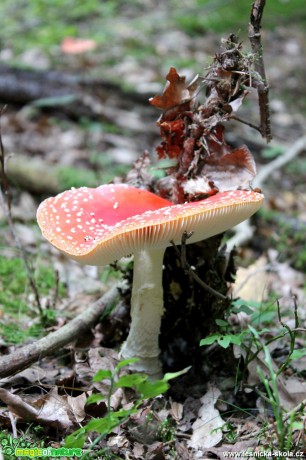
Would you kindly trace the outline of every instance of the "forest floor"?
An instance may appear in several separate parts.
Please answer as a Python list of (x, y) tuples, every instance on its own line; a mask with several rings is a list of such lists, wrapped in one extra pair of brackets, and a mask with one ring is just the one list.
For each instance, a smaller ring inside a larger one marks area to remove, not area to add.
[[(206, 346), (206, 359), (203, 364), (210, 381), (188, 387), (185, 374), (139, 395), (136, 379), (116, 384), (119, 347), (127, 329), (129, 312), (122, 301), (113, 312), (83, 336), (23, 370), (0, 379), (0, 459), (14, 459), (14, 447), (84, 447), (82, 458), (159, 460), (175, 458), (185, 460), (210, 458), (223, 459), (226, 453), (252, 451), (274, 451), (293, 452), (291, 458), (306, 458), (306, 344), (306, 252), (305, 241), (306, 219), (306, 151), (305, 32), (293, 20), (263, 30), (264, 56), (270, 87), (270, 101), (273, 141), (267, 145), (257, 131), (242, 123), (231, 121), (227, 127), (227, 141), (233, 148), (246, 143), (255, 158), (265, 201), (264, 206), (251, 221), (250, 236), (241, 240), (236, 259), (238, 270), (231, 292), (235, 301), (226, 323), (220, 325), (220, 334)], [(88, 20), (82, 35), (94, 39), (94, 50), (78, 54), (61, 50), (60, 45), (49, 47), (36, 45), (31, 40), (31, 20), (25, 22), (26, 49), (20, 49), (7, 39), (0, 53), (1, 64), (46, 71), (52, 70), (112, 82), (114, 87), (96, 95), (90, 93), (90, 103), (103, 107), (102, 117), (69, 113), (61, 108), (68, 104), (64, 96), (21, 104), (8, 102), (1, 116), (1, 129), (11, 201), (12, 227), (8, 222), (5, 206), (0, 209), (0, 234), (1, 244), (0, 267), (0, 349), (4, 356), (52, 332), (57, 331), (93, 303), (122, 277), (117, 267), (102, 268), (81, 266), (63, 256), (44, 240), (36, 223), (36, 209), (43, 199), (74, 186), (96, 186), (124, 176), (145, 149), (149, 152), (155, 173), (155, 149), (161, 140), (155, 123), (160, 113), (146, 102), (147, 98), (161, 92), (169, 67), (174, 66), (190, 80), (197, 74), (204, 74), (227, 32), (204, 28), (198, 24), (173, 18), (166, 6), (153, 10), (150, 2), (128, 7), (120, 14), (110, 8), (117, 2), (104, 2), (110, 9), (103, 35), (91, 34)], [(240, 108), (239, 117), (258, 125), (257, 96), (254, 91)], [(79, 439), (70, 435), (93, 419), (107, 421), (94, 429), (81, 432)], [(280, 166), (276, 164), (266, 177), (262, 176), (272, 162), (287, 156), (292, 155)], [(102, 395), (104, 399), (86, 406), (86, 399), (93, 394)], [(112, 372), (103, 374), (93, 382), (93, 376), (102, 369)], [(64, 35), (53, 38), (55, 42), (70, 34), (68, 25)], [(235, 234), (233, 230), (226, 237), (230, 245)], [(245, 46), (249, 47), (246, 36), (242, 31)], [(122, 271), (127, 273), (126, 263), (121, 265)], [(33, 292), (29, 272), (36, 287)], [(239, 27), (248, 22), (247, 14)]]

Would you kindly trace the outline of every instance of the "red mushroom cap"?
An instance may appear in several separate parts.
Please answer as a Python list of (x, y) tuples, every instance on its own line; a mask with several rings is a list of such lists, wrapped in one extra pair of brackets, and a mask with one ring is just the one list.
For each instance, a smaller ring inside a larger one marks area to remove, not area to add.
[(171, 240), (179, 244), (184, 231), (194, 232), (188, 243), (199, 241), (220, 233), (236, 225), (249, 217), (259, 209), (263, 201), (263, 195), (256, 192), (239, 190), (220, 193), (201, 201), (176, 205), (148, 191), (134, 188), (124, 184), (102, 185), (96, 189), (87, 188), (73, 189), (62, 193), (54, 198), (47, 199), (39, 207), (37, 214), (38, 222), (44, 236), (55, 247), (81, 263), (92, 265), (105, 265), (144, 248), (164, 248), (171, 245)]

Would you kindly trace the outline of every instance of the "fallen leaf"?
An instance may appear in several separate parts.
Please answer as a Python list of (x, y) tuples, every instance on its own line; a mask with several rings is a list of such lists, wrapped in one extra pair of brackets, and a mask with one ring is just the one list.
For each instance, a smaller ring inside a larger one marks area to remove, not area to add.
[(186, 446), (181, 442), (175, 441), (175, 451), (177, 455), (177, 460), (193, 460), (194, 457), (192, 456), (191, 452), (189, 452)]
[(173, 418), (176, 422), (180, 421), (182, 419), (184, 407), (183, 404), (170, 400), (170, 413)]
[[(243, 458), (241, 454), (256, 447), (258, 443), (258, 441), (255, 437), (254, 439), (245, 441), (238, 442), (234, 444), (222, 444), (222, 446), (218, 447), (213, 447), (208, 450), (210, 451), (206, 451), (206, 454), (211, 453), (217, 456), (221, 460), (225, 459), (229, 457), (228, 455), (229, 453), (233, 454), (236, 453), (240, 453), (238, 454), (240, 455), (231, 457), (232, 459)], [(245, 458), (249, 458), (247, 455)], [(211, 458), (211, 456), (208, 457)]]
[[(30, 421), (34, 421), (41, 424), (55, 427), (59, 429), (65, 430), (73, 426), (77, 420), (73, 420), (73, 408), (67, 401), (67, 396), (62, 396), (58, 394), (58, 388), (55, 387), (46, 395), (41, 396), (34, 401), (26, 402), (29, 397), (25, 396), (22, 398), (18, 395), (11, 393), (4, 389), (0, 389), (0, 399), (7, 404), (9, 410), (19, 417), (21, 420)], [(75, 403), (72, 404), (76, 407)]]
[(211, 386), (205, 395), (201, 399), (202, 405), (199, 410), (198, 415), (198, 419), (192, 424), (193, 432), (191, 438), (188, 442), (188, 446), (197, 449), (202, 449), (214, 446), (222, 440), (222, 431), (221, 429), (225, 422), (221, 419), (219, 412), (215, 407), (216, 402), (221, 393), (217, 387)]
[(137, 460), (138, 458), (143, 459), (144, 457), (144, 448), (143, 444), (141, 444), (135, 441), (133, 449), (133, 454)]
[(261, 256), (256, 262), (248, 266), (247, 268), (241, 267), (238, 268), (235, 280), (235, 283), (233, 291), (233, 298), (238, 296), (245, 301), (252, 301), (261, 302), (267, 299), (268, 292), (268, 286), (269, 274), (267, 273), (268, 267), (268, 261), (265, 256)]
[(47, 425), (56, 427), (57, 429), (61, 429), (65, 430), (72, 426), (73, 423), (68, 414), (71, 410), (67, 401), (67, 397), (58, 394), (58, 388), (54, 387), (48, 394), (41, 397), (36, 400), (33, 404), (36, 408), (38, 412), (37, 418), (37, 422)]
[(88, 395), (89, 397), (91, 393), (90, 391), (87, 395), (85, 392), (79, 395), (80, 396), (73, 397), (69, 395), (67, 397), (67, 403), (71, 410), (72, 411), (74, 420), (79, 423), (80, 422), (84, 420), (86, 415), (85, 410), (85, 406)]

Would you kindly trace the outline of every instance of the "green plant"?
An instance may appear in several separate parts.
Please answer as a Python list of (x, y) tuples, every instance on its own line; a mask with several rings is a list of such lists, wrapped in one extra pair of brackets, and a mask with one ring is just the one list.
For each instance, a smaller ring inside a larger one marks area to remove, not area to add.
[[(0, 325), (0, 330), (1, 334), (7, 343), (18, 344), (32, 337), (39, 337), (42, 333), (45, 326), (53, 323), (56, 314), (53, 308), (49, 308), (43, 309), (43, 315), (39, 315), (39, 321), (27, 327), (28, 319), (37, 315), (36, 310), (31, 303), (29, 282), (23, 260), (17, 257), (9, 258), (0, 255), (0, 304), (5, 314), (5, 318)], [(58, 281), (55, 271), (50, 267), (37, 262), (33, 276), (37, 289), (41, 296), (50, 298), (54, 298), (55, 291), (57, 297), (61, 298), (66, 294), (66, 290), (63, 284)], [(18, 325), (16, 328), (16, 321)]]
[[(244, 370), (246, 370), (249, 364), (256, 359), (259, 353), (263, 353), (265, 366), (257, 366), (257, 372), (265, 390), (265, 394), (258, 389), (262, 397), (272, 409), (275, 421), (273, 425), (272, 430), (275, 434), (274, 442), (278, 443), (268, 448), (276, 447), (280, 450), (291, 450), (294, 448), (293, 441), (293, 433), (299, 423), (297, 415), (301, 408), (292, 411), (292, 413), (287, 414), (281, 403), (278, 386), (278, 377), (291, 365), (292, 361), (300, 358), (306, 355), (306, 349), (296, 349), (296, 339), (299, 328), (298, 309), (295, 297), (294, 300), (294, 312), (295, 324), (293, 329), (283, 322), (280, 313), (280, 309), (277, 301), (277, 309), (278, 319), (281, 326), (278, 333), (268, 339), (265, 335), (271, 331), (267, 328), (261, 327), (259, 320), (260, 316), (257, 311), (252, 311), (244, 302), (239, 300), (234, 303), (233, 311), (238, 312), (242, 310), (250, 315), (250, 323), (245, 330), (237, 332), (227, 321), (221, 320), (216, 320), (217, 325), (219, 326), (220, 332), (216, 333), (201, 340), (200, 345), (209, 345), (213, 343), (218, 343), (222, 348), (227, 348), (231, 345), (238, 345), (243, 352), (244, 362)], [(276, 368), (270, 354), (268, 346), (276, 340), (285, 338), (289, 337), (289, 351), (281, 364)], [(233, 427), (226, 426), (227, 438), (233, 438), (234, 434)], [(263, 317), (263, 322), (267, 322), (267, 317)], [(265, 430), (262, 430), (263, 436), (265, 435)], [(240, 378), (245, 374), (242, 371)]]
[(173, 441), (175, 437), (175, 432), (176, 428), (175, 423), (173, 419), (168, 419), (168, 418), (161, 422), (161, 423), (158, 429), (157, 435), (160, 440), (164, 443)]
[[(262, 398), (269, 404), (272, 409), (275, 421), (274, 426), (274, 432), (276, 436), (277, 444), (272, 447), (276, 447), (282, 451), (290, 451), (294, 449), (293, 438), (293, 433), (296, 426), (296, 410), (292, 411), (288, 416), (281, 404), (278, 387), (278, 381), (277, 379), (281, 371), (283, 366), (276, 371), (273, 366), (273, 362), (267, 345), (263, 343), (259, 335), (256, 330), (252, 328), (252, 332), (259, 347), (263, 351), (265, 358), (265, 362), (267, 366), (267, 372), (264, 372), (261, 367), (257, 366), (257, 371), (266, 391), (266, 395), (261, 393)], [(292, 352), (290, 356), (291, 359)]]
[[(101, 370), (97, 372), (93, 379), (94, 382), (99, 382), (106, 379), (110, 381), (109, 391), (106, 397), (100, 394), (93, 394), (87, 400), (87, 404), (95, 403), (106, 399), (107, 412), (106, 416), (102, 418), (94, 418), (84, 426), (74, 432), (65, 439), (65, 447), (83, 447), (89, 433), (94, 432), (99, 434), (91, 445), (91, 449), (99, 443), (104, 437), (112, 432), (114, 428), (126, 422), (130, 416), (138, 412), (140, 405), (147, 399), (153, 398), (166, 392), (169, 387), (169, 380), (177, 377), (188, 371), (188, 369), (175, 373), (166, 373), (162, 379), (151, 381), (148, 375), (132, 373), (133, 374), (120, 375), (120, 370), (130, 364), (137, 362), (137, 359), (129, 359), (119, 362), (113, 371), (107, 370)], [(117, 388), (133, 388), (138, 396), (129, 409), (122, 409), (115, 411), (111, 409), (111, 396)]]

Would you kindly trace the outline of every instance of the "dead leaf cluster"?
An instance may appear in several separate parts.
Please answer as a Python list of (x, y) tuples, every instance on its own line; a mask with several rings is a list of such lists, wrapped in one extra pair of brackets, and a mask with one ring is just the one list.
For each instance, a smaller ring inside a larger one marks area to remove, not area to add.
[[(157, 148), (157, 152), (160, 159), (164, 158), (177, 159), (177, 165), (169, 169), (169, 176), (159, 183), (158, 188), (160, 193), (175, 202), (190, 201), (222, 191), (240, 188), (248, 188), (256, 173), (255, 163), (251, 153), (245, 145), (232, 150), (225, 141), (223, 123), (235, 117), (234, 113), (238, 110), (247, 92), (241, 88), (255, 86), (259, 76), (254, 74), (251, 57), (243, 54), (242, 45), (235, 36), (231, 35), (223, 44), (220, 53), (217, 53), (208, 73), (203, 77), (196, 76), (188, 85), (185, 77), (178, 74), (175, 68), (171, 67), (167, 77), (167, 82), (162, 95), (157, 95), (149, 100), (152, 105), (163, 110), (162, 114), (157, 123), (160, 129), (163, 141)], [(197, 98), (203, 85), (206, 87), (206, 99), (204, 103), (198, 103)]]

